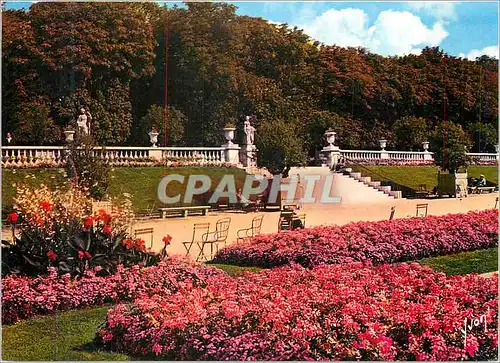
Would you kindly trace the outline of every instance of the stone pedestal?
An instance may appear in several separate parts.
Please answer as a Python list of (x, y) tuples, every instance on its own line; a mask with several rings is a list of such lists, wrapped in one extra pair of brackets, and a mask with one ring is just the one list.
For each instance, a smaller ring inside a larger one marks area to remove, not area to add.
[(341, 153), (340, 152), (340, 148), (336, 146), (330, 144), (322, 149), (322, 153), (326, 158), (326, 162), (328, 167), (333, 168), (339, 161)]
[(240, 162), (239, 156), (241, 148), (236, 144), (232, 143), (228, 143), (221, 146), (224, 147), (225, 162), (228, 163), (235, 165), (241, 165)]
[(161, 161), (162, 159), (162, 157), (163, 151), (159, 149), (154, 149), (149, 151), (149, 157), (155, 160)]
[(244, 145), (241, 147), (240, 154), (240, 161), (244, 168), (245, 167), (256, 167), (257, 165), (257, 149), (255, 145)]
[(429, 152), (430, 151), (425, 151), (424, 154), (424, 160), (433, 160), (433, 153)]

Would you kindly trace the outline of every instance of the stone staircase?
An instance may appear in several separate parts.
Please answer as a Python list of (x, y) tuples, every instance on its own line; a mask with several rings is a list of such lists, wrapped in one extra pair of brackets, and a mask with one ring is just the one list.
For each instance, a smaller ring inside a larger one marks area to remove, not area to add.
[(363, 176), (361, 172), (353, 172), (351, 168), (344, 169), (344, 174), (357, 181), (364, 184), (369, 187), (373, 188), (395, 199), (402, 199), (402, 191), (393, 191), (391, 186), (382, 186), (380, 181), (372, 181), (370, 177)]
[[(292, 168), (289, 175), (300, 175), (302, 180), (308, 174), (320, 175), (321, 179), (317, 184), (317, 188), (315, 188), (314, 197), (319, 198), (324, 181), (324, 178), (328, 175), (333, 176), (333, 180), (332, 187), (330, 191), (330, 196), (336, 196), (341, 197), (341, 204), (367, 204), (386, 203), (394, 199), (398, 195), (393, 191), (391, 192), (390, 187), (381, 186), (379, 182), (372, 182), (370, 178), (364, 177), (363, 181), (357, 179), (347, 173), (334, 173), (327, 167), (308, 167), (304, 168)], [(362, 175), (356, 175), (356, 177), (362, 178)]]

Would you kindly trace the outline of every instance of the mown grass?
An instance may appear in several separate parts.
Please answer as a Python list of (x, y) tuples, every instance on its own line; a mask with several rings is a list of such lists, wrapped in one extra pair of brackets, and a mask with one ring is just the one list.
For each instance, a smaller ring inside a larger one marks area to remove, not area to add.
[(241, 266), (222, 264), (215, 264), (207, 263), (207, 265), (218, 268), (224, 271), (231, 276), (236, 277), (241, 275), (245, 273), (246, 272), (258, 272), (262, 270), (264, 268), (258, 267), (251, 267)]
[[(418, 191), (419, 185), (425, 184), (428, 191), (437, 186), (438, 174), (438, 168), (435, 166), (353, 166), (353, 171), (361, 172), (364, 176), (368, 176), (377, 181), (392, 181), (397, 184), (405, 186)], [(469, 178), (478, 178), (482, 173), (488, 181), (498, 185), (498, 167), (494, 166), (469, 166), (467, 170)]]
[[(212, 182), (211, 190), (215, 188), (224, 175), (234, 175), (236, 186), (242, 188), (246, 174), (243, 169), (235, 168), (209, 167), (184, 167), (174, 168), (152, 167), (115, 167), (112, 172), (108, 192), (111, 197), (121, 198), (126, 193), (130, 194), (132, 199), (132, 207), (135, 212), (152, 210), (156, 211), (161, 204), (157, 197), (157, 187), (162, 177), (171, 174), (178, 174), (185, 177), (184, 184), (174, 182), (168, 183), (167, 195), (172, 196), (184, 193), (188, 175), (208, 175)], [(2, 210), (4, 215), (12, 209), (13, 198), (15, 197), (17, 185), (23, 184), (33, 187), (37, 187), (44, 184), (52, 188), (63, 185), (67, 180), (64, 169), (57, 168), (51, 169), (31, 168), (33, 169), (2, 169)]]
[(2, 344), (2, 360), (25, 361), (36, 360), (40, 361), (61, 360), (81, 361), (86, 360), (130, 360), (128, 356), (121, 354), (99, 350), (93, 343), (98, 327), (105, 322), (108, 307), (99, 307), (61, 313), (53, 316), (42, 317), (20, 322), (14, 325), (3, 327)]
[(471, 273), (481, 274), (491, 272), (498, 271), (498, 248), (491, 248), (487, 249), (468, 252), (464, 252), (456, 254), (423, 259), (418, 262), (434, 269), (445, 273), (449, 275), (463, 275)]

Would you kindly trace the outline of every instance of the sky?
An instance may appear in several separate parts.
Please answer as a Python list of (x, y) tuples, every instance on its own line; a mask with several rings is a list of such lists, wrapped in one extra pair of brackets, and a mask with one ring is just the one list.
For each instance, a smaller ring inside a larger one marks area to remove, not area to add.
[[(424, 46), (440, 46), (447, 54), (473, 59), (483, 54), (499, 59), (498, 34), (498, 3), (477, 1), (461, 2), (438, 1), (434, 2), (413, 1), (409, 2), (375, 2), (371, 1), (345, 2), (332, 2), (306, 1), (300, 2), (284, 1), (282, 2), (231, 2), (238, 7), (237, 14), (259, 17), (278, 23), (285, 23), (302, 29), (314, 39), (329, 45), (364, 47), (372, 52), (386, 56), (392, 55), (419, 54)], [(7, 1), (7, 7), (12, 8), (28, 8), (31, 3)]]

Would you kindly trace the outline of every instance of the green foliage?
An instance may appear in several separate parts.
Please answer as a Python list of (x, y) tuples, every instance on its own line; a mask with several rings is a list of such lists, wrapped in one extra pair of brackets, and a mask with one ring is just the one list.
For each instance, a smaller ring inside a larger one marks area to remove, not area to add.
[[(109, 211), (99, 210), (91, 214), (92, 199), (87, 196), (76, 186), (64, 191), (56, 189), (52, 191), (43, 185), (39, 188), (33, 189), (19, 186), (20, 192), (15, 201), (16, 209), (15, 219), (9, 218), (12, 225), (13, 235), (12, 241), (2, 241), (2, 273), (35, 276), (46, 273), (49, 267), (55, 267), (60, 274), (83, 275), (88, 268), (101, 267), (100, 274), (112, 274), (116, 272), (118, 265), (129, 266), (139, 263), (147, 265), (158, 262), (160, 256), (146, 251), (145, 241), (128, 236), (128, 231), (132, 217), (132, 213), (127, 202), (115, 203)], [(23, 221), (22, 229), (16, 233), (18, 218)]]
[(258, 164), (266, 168), (274, 175), (283, 173), (286, 177), (289, 167), (303, 165), (306, 161), (306, 154), (303, 148), (304, 143), (293, 124), (287, 123), (281, 120), (262, 121), (258, 130), (256, 141), (257, 148), (259, 149), (258, 158)]
[(99, 200), (103, 199), (106, 195), (110, 181), (110, 174), (111, 168), (107, 160), (98, 156), (106, 150), (104, 148), (98, 149), (95, 145), (93, 141), (90, 137), (83, 135), (78, 135), (74, 143), (70, 147), (68, 151), (67, 174), (69, 178), (73, 179), (75, 183), (85, 190), (87, 190), (92, 198)]
[(431, 134), (429, 139), (431, 149), (434, 153), (434, 157), (436, 165), (440, 166), (442, 170), (447, 170), (451, 173), (468, 164), (468, 158), (466, 154), (470, 149), (472, 144), (469, 137), (460, 125), (454, 124), (450, 122), (442, 122), (437, 125)]
[(495, 147), (498, 143), (498, 128), (491, 124), (486, 124), (481, 122), (477, 122), (469, 125), (468, 130), (472, 133), (475, 144), (475, 152), (495, 152)]
[(16, 144), (40, 145), (49, 144), (60, 140), (61, 136), (61, 132), (50, 116), (50, 108), (40, 100), (24, 103), (21, 106), (19, 115), (17, 118), (18, 129), (13, 131)]
[(130, 131), (132, 124), (132, 106), (130, 100), (130, 94), (129, 85), (122, 83), (117, 79), (113, 79), (108, 86), (103, 89), (107, 92), (97, 91), (97, 97), (90, 102), (90, 109), (93, 117), (91, 129), (91, 133), (94, 139), (101, 145), (119, 145), (124, 143), (130, 135)]
[[(438, 123), (446, 112), (446, 119), (475, 133), (475, 150), (494, 150), (493, 130), (497, 128), (498, 110), (498, 63), (484, 56), (474, 62), (447, 55), (438, 47), (424, 48), (421, 55), (383, 57), (363, 49), (321, 45), (296, 28), (272, 24), (263, 19), (236, 15), (236, 6), (225, 3), (188, 3), (186, 7), (163, 7), (154, 2), (136, 3), (95, 3), (34, 4), (27, 12), (7, 10), (2, 13), (3, 46), (2, 61), (3, 106), (2, 123), (9, 132), (17, 133), (21, 105), (43, 96), (56, 126), (63, 128), (77, 116), (79, 105), (88, 105), (93, 118), (96, 141), (101, 144), (146, 143), (143, 123), (157, 117), (153, 106), (162, 104), (165, 91), (165, 21), (168, 16), (168, 105), (179, 112), (184, 134), (175, 122), (169, 123), (169, 140), (174, 144), (199, 145), (220, 145), (222, 141), (220, 130), (228, 122), (240, 123), (245, 115), (255, 115), (258, 120), (286, 120), (301, 133), (311, 155), (319, 147), (320, 130), (328, 124), (335, 126), (340, 146), (347, 148), (378, 148), (378, 139), (387, 138), (389, 146), (410, 144), (418, 149), (422, 122), (417, 122), (411, 135), (392, 135), (391, 131), (396, 120), (425, 118), (430, 128)], [(479, 118), (486, 129), (481, 131), (468, 123)], [(50, 134), (44, 134), (43, 143), (51, 143)]]
[(339, 140), (334, 144), (339, 145), (343, 148), (356, 148), (361, 142), (359, 128), (353, 126), (356, 122), (348, 117), (338, 116), (340, 115), (327, 111), (318, 111), (312, 113), (307, 124), (307, 131), (305, 134), (308, 138), (307, 143), (310, 149), (315, 150), (321, 149), (324, 145), (324, 141), (323, 141), (325, 130), (332, 129), (337, 133), (335, 137)]
[(410, 117), (404, 117), (396, 121), (393, 126), (396, 146), (398, 150), (422, 151), (422, 142), (427, 141), (428, 135), (428, 129), (427, 122), (424, 118), (420, 117), (408, 116)]
[[(153, 127), (159, 132), (157, 145), (164, 145), (164, 108), (158, 105), (152, 105), (145, 116), (141, 118), (139, 122), (135, 126), (134, 138), (135, 144), (140, 145), (151, 146), (149, 134)], [(167, 127), (168, 135), (167, 145), (171, 146), (182, 146), (185, 135), (185, 130), (187, 122), (187, 119), (185, 115), (174, 107), (168, 106), (168, 123)]]

